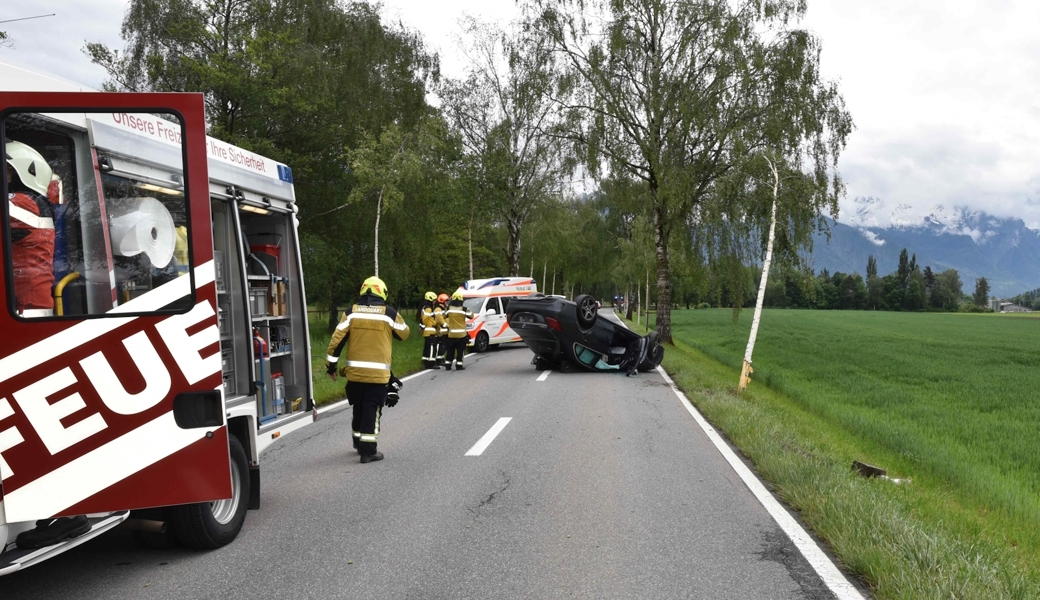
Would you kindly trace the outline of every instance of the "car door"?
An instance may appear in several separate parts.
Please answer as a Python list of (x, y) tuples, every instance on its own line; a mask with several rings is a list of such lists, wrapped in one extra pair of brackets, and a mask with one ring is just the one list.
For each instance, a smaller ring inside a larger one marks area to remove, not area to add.
[(514, 297), (508, 296), (499, 297), (502, 308), (502, 314), (506, 316), (506, 324), (507, 326), (503, 333), (503, 341), (522, 341), (522, 339), (512, 328), (508, 323), (508, 318), (509, 302), (514, 299)]
[[(228, 437), (224, 416), (209, 201), (203, 95), (199, 94), (140, 94), (7, 92), (0, 94), (0, 138), (21, 143), (39, 155), (27, 171), (37, 208), (5, 202), (2, 214), (0, 325), (6, 333), (0, 354), (0, 492), (8, 523), (59, 516), (218, 500), (231, 496)], [(24, 268), (27, 258), (14, 230), (31, 222), (44, 246), (35, 246), (32, 261), (48, 263), (54, 269)], [(26, 288), (53, 289), (53, 306), (37, 298), (27, 304)], [(5, 198), (19, 194), (25, 182), (9, 185), (0, 183)]]
[(508, 339), (505, 334), (509, 329), (507, 320), (498, 297), (490, 297), (485, 307), (485, 310), (487, 323), (486, 327), (489, 333), (489, 338), (492, 344), (498, 343)]

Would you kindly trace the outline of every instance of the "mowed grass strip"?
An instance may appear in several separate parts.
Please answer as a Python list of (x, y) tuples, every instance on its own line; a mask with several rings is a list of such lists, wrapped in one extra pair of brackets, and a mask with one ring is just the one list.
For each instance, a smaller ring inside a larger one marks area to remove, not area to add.
[[(1040, 321), (981, 315), (795, 311), (765, 311), (755, 352), (753, 381), (747, 393), (737, 394), (735, 388), (752, 313), (746, 310), (735, 327), (729, 310), (673, 311), (673, 331), (678, 345), (666, 351), (665, 366), (691, 399), (755, 464), (758, 471), (819, 535), (829, 542), (842, 562), (871, 585), (877, 598), (1040, 598), (1040, 509), (1036, 489), (1040, 464), (1037, 408), (1028, 396), (1038, 377), (1021, 363), (1040, 363), (1035, 341)], [(862, 479), (849, 470), (853, 458), (888, 468), (892, 476), (913, 478), (909, 486)]]
[[(309, 317), (312, 365), (314, 381), (315, 402), (319, 406), (345, 399), (345, 379), (341, 376), (334, 382), (326, 375), (325, 367), (328, 345), (332, 336), (327, 331), (327, 317), (312, 312)], [(393, 352), (392, 363), (393, 373), (400, 378), (423, 369), (421, 358), (424, 342), (414, 317), (415, 313), (414, 309), (402, 309), (401, 313), (411, 330), (408, 339), (404, 341), (394, 340), (392, 346)], [(406, 399), (407, 389), (402, 392), (402, 398)], [(342, 366), (344, 358), (341, 354), (340, 365)]]

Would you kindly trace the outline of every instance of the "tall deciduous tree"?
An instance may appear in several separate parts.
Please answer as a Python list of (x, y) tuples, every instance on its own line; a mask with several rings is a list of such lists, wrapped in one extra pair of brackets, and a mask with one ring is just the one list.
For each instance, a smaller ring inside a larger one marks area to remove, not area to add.
[(505, 251), (511, 276), (519, 275), (523, 228), (536, 206), (559, 192), (563, 168), (558, 141), (549, 134), (556, 112), (550, 97), (553, 57), (550, 47), (539, 38), (527, 34), (518, 28), (507, 30), (471, 19), (465, 23), (465, 33), (469, 42), (465, 50), (471, 60), (464, 80), (446, 80), (439, 90), (446, 116), (461, 135), (466, 150), (479, 164), (481, 181), (479, 201), (487, 204), (496, 219), (505, 225), (508, 233)]
[(405, 131), (396, 123), (388, 124), (379, 135), (368, 136), (361, 145), (353, 149), (346, 149), (346, 160), (355, 176), (355, 184), (344, 207), (367, 200), (375, 200), (374, 251), (374, 274), (379, 277), (379, 238), (381, 217), (385, 211), (397, 211), (404, 202), (407, 193), (417, 191), (424, 178), (435, 177), (439, 166), (437, 158), (444, 154), (441, 144), (446, 134), (438, 119), (429, 118), (422, 121), (410, 131)]
[(376, 206), (338, 212), (356, 181), (344, 161), (344, 149), (360, 146), (367, 132), (378, 132), (392, 122), (408, 131), (429, 113), (425, 87), (438, 76), (438, 63), (415, 32), (382, 22), (378, 8), (363, 2), (342, 3), (335, 0), (130, 0), (122, 26), (123, 50), (88, 43), (85, 50), (94, 62), (108, 69), (110, 77), (105, 89), (140, 91), (191, 91), (204, 93), (210, 134), (291, 165), (299, 199), (302, 247), (307, 278), (325, 285), (309, 285), (313, 302), (326, 303), (335, 322), (336, 306), (357, 291), (357, 285), (370, 271), (371, 241)]
[(973, 299), (976, 306), (983, 307), (988, 304), (990, 287), (985, 277), (976, 278), (975, 289)]
[(939, 273), (935, 277), (935, 282), (931, 297), (931, 307), (948, 310), (957, 309), (963, 295), (962, 284), (959, 274), (955, 269), (949, 269)]
[[(663, 341), (671, 341), (672, 278), (669, 252), (671, 235), (717, 195), (717, 183), (752, 162), (746, 159), (766, 149), (777, 151), (786, 159), (796, 155), (807, 159), (790, 163), (811, 175), (812, 193), (780, 214), (781, 222), (812, 223), (825, 208), (835, 215), (843, 187), (834, 165), (852, 124), (835, 85), (821, 79), (819, 72), (819, 41), (809, 33), (789, 26), (803, 15), (807, 5), (801, 0), (530, 0), (531, 24), (549, 39), (565, 65), (559, 102), (568, 115), (563, 131), (590, 172), (631, 178), (643, 182), (648, 191), (648, 209), (653, 222), (657, 297), (657, 329)], [(769, 206), (753, 210), (739, 202), (725, 211), (736, 222), (752, 214), (768, 225)], [(806, 243), (809, 239), (802, 228), (792, 230), (791, 240)]]

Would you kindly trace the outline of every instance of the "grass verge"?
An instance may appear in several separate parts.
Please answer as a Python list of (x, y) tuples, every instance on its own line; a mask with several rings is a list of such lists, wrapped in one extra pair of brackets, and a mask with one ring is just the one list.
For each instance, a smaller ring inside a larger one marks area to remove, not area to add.
[[(328, 345), (332, 336), (327, 332), (327, 319), (313, 313), (309, 317), (312, 367), (314, 378), (314, 387), (315, 401), (318, 406), (345, 399), (345, 380), (341, 377), (333, 382), (326, 374), (325, 367)], [(392, 364), (394, 374), (400, 378), (423, 369), (421, 357), (423, 346), (423, 339), (414, 321), (407, 318), (415, 312), (405, 309), (402, 313), (411, 330), (409, 337), (404, 341), (394, 340)]]
[(1016, 531), (1006, 515), (994, 514), (961, 493), (939, 476), (914, 474), (913, 483), (899, 486), (883, 480), (867, 480), (853, 474), (849, 468), (853, 458), (883, 465), (906, 464), (901, 454), (814, 411), (796, 399), (756, 381), (744, 394), (735, 392), (739, 371), (676, 338), (676, 344), (666, 349), (664, 366), (698, 409), (753, 462), (758, 473), (787, 505), (799, 512), (803, 521), (828, 543), (844, 567), (867, 584), (877, 599), (1040, 599), (1040, 560), (1033, 544), (1019, 544), (1015, 538), (1034, 539), (1035, 532)]

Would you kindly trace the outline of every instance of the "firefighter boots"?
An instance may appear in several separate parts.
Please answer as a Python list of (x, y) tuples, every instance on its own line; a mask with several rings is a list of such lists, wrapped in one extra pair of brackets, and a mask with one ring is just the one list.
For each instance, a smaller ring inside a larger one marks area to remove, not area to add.
[(385, 458), (383, 453), (377, 451), (376, 453), (369, 455), (362, 455), (360, 459), (360, 463), (366, 463), (383, 460)]

